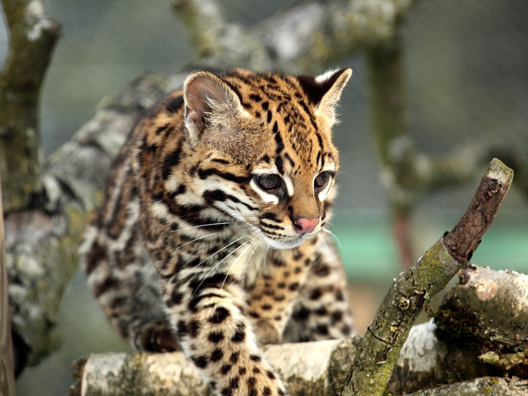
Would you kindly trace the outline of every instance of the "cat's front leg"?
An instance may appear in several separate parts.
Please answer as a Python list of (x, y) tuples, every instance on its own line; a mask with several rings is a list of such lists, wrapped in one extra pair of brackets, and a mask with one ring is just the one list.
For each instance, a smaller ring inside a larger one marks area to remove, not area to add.
[(200, 274), (188, 277), (184, 282), (167, 282), (164, 287), (165, 299), (170, 321), (176, 331), (179, 342), (184, 352), (201, 371), (217, 395), (247, 396), (252, 395), (286, 395), (286, 389), (275, 371), (264, 359), (255, 336), (250, 319), (246, 314), (246, 295), (239, 280), (226, 273), (215, 273), (214, 275)]

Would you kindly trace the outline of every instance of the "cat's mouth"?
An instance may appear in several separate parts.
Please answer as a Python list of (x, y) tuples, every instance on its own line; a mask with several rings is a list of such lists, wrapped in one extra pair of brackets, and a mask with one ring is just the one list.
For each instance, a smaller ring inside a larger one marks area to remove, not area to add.
[(277, 249), (291, 249), (297, 247), (306, 241), (314, 237), (314, 234), (303, 234), (296, 237), (285, 239), (272, 239), (268, 237), (265, 237), (267, 243), (271, 246)]

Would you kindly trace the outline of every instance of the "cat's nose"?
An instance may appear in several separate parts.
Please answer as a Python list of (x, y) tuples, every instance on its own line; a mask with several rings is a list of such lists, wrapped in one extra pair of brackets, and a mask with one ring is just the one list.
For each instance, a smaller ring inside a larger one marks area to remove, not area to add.
[(317, 218), (310, 219), (301, 217), (299, 218), (294, 219), (294, 223), (296, 232), (299, 234), (311, 233), (316, 227), (318, 225), (319, 219)]

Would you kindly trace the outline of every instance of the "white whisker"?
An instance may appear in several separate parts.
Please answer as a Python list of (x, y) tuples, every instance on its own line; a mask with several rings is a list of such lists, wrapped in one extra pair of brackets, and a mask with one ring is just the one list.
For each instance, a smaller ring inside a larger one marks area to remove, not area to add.
[(263, 240), (264, 236), (261, 232), (260, 238), (257, 243), (254, 249), (246, 262), (243, 273), (242, 278), (242, 283), (244, 283), (245, 274), (250, 261), (252, 256), (255, 252), (259, 246), (259, 243)]
[[(229, 244), (225, 246), (211, 255), (207, 257), (207, 258), (203, 260), (193, 268), (193, 270), (200, 266), (202, 264), (209, 259), (223, 250), (227, 248), (241, 239), (246, 237), (247, 236), (243, 236), (233, 241)], [(226, 257), (228, 257), (227, 255)]]
[(173, 232), (178, 232), (184, 230), (193, 229), (197, 228), (213, 226), (220, 225), (230, 224), (233, 222), (222, 222), (218, 223), (213, 223), (201, 225), (189, 227), (180, 228), (176, 230), (170, 231)]
[(323, 228), (323, 231), (329, 234), (339, 245), (340, 247), (341, 245), (341, 244), (337, 236), (331, 231), (329, 229)]
[(196, 241), (207, 237), (210, 236), (214, 235), (216, 233), (212, 233), (207, 235), (206, 235), (195, 239), (184, 244), (179, 246), (180, 247), (178, 247), (173, 250), (177, 250), (191, 243)]
[[(320, 254), (320, 258), (315, 262), (310, 266), (312, 267), (314, 266), (322, 260), (323, 256), (324, 255)], [(318, 237), (321, 239), (322, 238), (320, 234), (318, 234)], [(324, 243), (324, 240), (323, 241)]]
[[(202, 280), (195, 290), (194, 291), (191, 297), (191, 299), (192, 299), (203, 283), (216, 268), (218, 268), (219, 265), (230, 256), (233, 254), (243, 246), (246, 244), (244, 243), (235, 249), (231, 252), (225, 257), (216, 264), (207, 274)], [(219, 251), (215, 253), (215, 254), (219, 252)]]
[(249, 245), (237, 258), (233, 263), (230, 268), (222, 284), (221, 289), (223, 288), (226, 281), (231, 271), (234, 267), (237, 261), (245, 254), (248, 249), (252, 247), (252, 242), (250, 241), (246, 242), (240, 246), (242, 246), (247, 243), (249, 243)]

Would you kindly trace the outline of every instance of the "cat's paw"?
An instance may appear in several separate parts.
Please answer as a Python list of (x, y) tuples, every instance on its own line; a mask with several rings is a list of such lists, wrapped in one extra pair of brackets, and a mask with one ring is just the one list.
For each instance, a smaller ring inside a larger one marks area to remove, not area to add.
[(254, 332), (256, 336), (257, 340), (261, 345), (270, 344), (278, 344), (281, 338), (278, 330), (273, 324), (268, 321), (263, 319), (260, 319), (253, 323)]
[(152, 321), (147, 323), (146, 323), (136, 330), (132, 337), (132, 344), (135, 349), (154, 352), (172, 352), (180, 349), (173, 333), (170, 331), (168, 323), (161, 321)]

